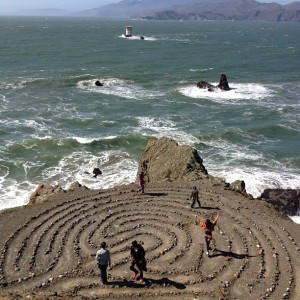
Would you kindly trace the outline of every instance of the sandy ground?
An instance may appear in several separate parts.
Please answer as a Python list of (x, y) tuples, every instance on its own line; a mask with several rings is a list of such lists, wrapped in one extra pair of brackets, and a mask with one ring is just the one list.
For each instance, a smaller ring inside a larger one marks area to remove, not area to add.
[[(54, 196), (43, 203), (2, 211), (0, 215), (0, 299), (150, 299), (262, 299), (300, 299), (300, 225), (281, 215), (269, 205), (260, 200), (250, 200), (235, 192), (226, 190), (214, 181), (204, 179), (196, 183), (170, 183), (148, 184), (144, 194), (136, 193), (137, 186), (133, 184), (107, 190), (88, 190), (83, 188)], [(130, 280), (129, 259), (129, 249), (131, 242), (136, 239), (143, 242), (148, 263), (148, 271), (145, 275), (145, 283)], [(205, 255), (203, 231), (194, 221), (195, 214), (201, 219), (214, 216), (219, 210), (221, 214), (218, 225), (215, 231), (211, 258)], [(109, 285), (105, 286), (101, 285), (95, 255), (102, 241), (106, 241), (112, 256), (112, 267), (108, 272)], [(191, 209), (189, 198), (193, 184), (199, 185), (202, 208)]]

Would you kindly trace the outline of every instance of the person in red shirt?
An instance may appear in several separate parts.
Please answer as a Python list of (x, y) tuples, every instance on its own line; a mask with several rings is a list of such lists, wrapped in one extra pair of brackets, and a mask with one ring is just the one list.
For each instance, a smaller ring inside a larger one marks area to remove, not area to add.
[(197, 216), (195, 216), (195, 223), (200, 225), (204, 231), (204, 235), (206, 244), (206, 254), (209, 258), (210, 242), (212, 239), (212, 233), (214, 230), (214, 228), (216, 225), (220, 215), (219, 211), (214, 221), (211, 221), (208, 217), (204, 222), (199, 220)]
[(138, 192), (141, 191), (142, 191), (143, 195), (144, 194), (145, 184), (145, 177), (144, 179), (145, 175), (143, 171), (139, 174), (139, 182), (138, 180), (139, 187)]

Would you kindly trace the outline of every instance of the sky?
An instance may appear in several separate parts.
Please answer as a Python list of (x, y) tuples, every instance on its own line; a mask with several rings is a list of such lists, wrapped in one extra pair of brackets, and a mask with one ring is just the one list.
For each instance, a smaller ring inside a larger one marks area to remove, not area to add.
[[(102, 6), (106, 4), (119, 2), (122, 0), (0, 0), (0, 15), (17, 14), (25, 10), (44, 9), (60, 9), (70, 11), (76, 11), (95, 8)], [(281, 4), (285, 4), (290, 3), (297, 0), (259, 0), (259, 2), (269, 3), (272, 2), (276, 2)]]

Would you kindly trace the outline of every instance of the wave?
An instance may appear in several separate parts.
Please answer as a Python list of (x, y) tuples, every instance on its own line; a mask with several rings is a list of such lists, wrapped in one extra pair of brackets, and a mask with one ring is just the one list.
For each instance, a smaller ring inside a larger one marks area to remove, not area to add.
[[(164, 93), (156, 91), (147, 90), (140, 86), (136, 84), (132, 81), (115, 78), (104, 78), (100, 79), (95, 77), (94, 79), (84, 80), (77, 82), (77, 87), (84, 91), (109, 95), (117, 96), (121, 98), (133, 99), (138, 100), (149, 99), (153, 99), (157, 97), (160, 97), (164, 95)], [(96, 86), (95, 83), (98, 79), (104, 86)]]
[(295, 170), (291, 170), (287, 169), (284, 170), (280, 169), (268, 169), (256, 168), (234, 167), (227, 166), (221, 170), (215, 166), (209, 165), (211, 166), (207, 166), (210, 174), (224, 178), (227, 182), (231, 183), (237, 180), (244, 180), (246, 187), (247, 192), (251, 194), (255, 197), (260, 196), (263, 191), (268, 188), (274, 189), (278, 188), (287, 189), (300, 189), (299, 178), (300, 174), (295, 172)]
[(106, 140), (111, 140), (117, 138), (117, 136), (106, 136), (108, 137), (98, 138), (92, 138), (76, 137), (72, 137), (72, 139), (76, 140), (78, 143), (83, 144), (91, 144), (99, 141)]
[(45, 80), (45, 78), (17, 78), (15, 79), (14, 79), (10, 82), (0, 82), (0, 91), (12, 90), (21, 89), (25, 87), (28, 84), (36, 82), (40, 82)]
[[(158, 39), (152, 36), (147, 36), (143, 35), (139, 36), (133, 35), (131, 37), (127, 37), (123, 34), (117, 37), (129, 40), (135, 40), (150, 41), (154, 41), (158, 40)], [(142, 37), (144, 38), (141, 38)]]
[[(6, 208), (20, 206), (28, 203), (29, 197), (39, 183), (46, 182), (52, 185), (60, 184), (65, 190), (72, 182), (77, 181), (91, 189), (104, 189), (113, 187), (118, 185), (130, 183), (135, 180), (137, 169), (137, 163), (134, 157), (125, 151), (119, 150), (109, 150), (94, 154), (89, 151), (83, 149), (80, 151), (76, 151), (62, 157), (57, 161), (52, 161), (51, 165), (37, 160), (29, 162), (27, 161), (10, 164), (6, 163), (0, 165), (0, 210)], [(92, 171), (94, 167), (98, 167), (103, 171), (103, 176), (97, 178), (93, 178)], [(18, 172), (19, 176), (15, 176), (14, 172)], [(19, 178), (18, 181), (14, 177)]]
[(290, 217), (295, 223), (300, 224), (300, 216), (290, 216)]
[(213, 68), (206, 68), (202, 69), (201, 68), (197, 69), (190, 69), (190, 72), (204, 72), (213, 70)]
[(173, 139), (177, 141), (178, 143), (183, 144), (192, 145), (200, 142), (199, 139), (194, 136), (183, 131), (178, 130), (176, 123), (166, 118), (163, 119), (155, 117), (137, 117), (139, 124), (139, 128), (136, 128), (137, 133), (140, 134), (149, 136), (154, 137), (168, 137)]
[(38, 132), (41, 133), (48, 133), (51, 127), (50, 127), (46, 124), (46, 120), (42, 119), (43, 118), (39, 118), (35, 120), (29, 119), (31, 120), (16, 120), (12, 119), (0, 120), (0, 124), (4, 127), (6, 127), (10, 129), (10, 130), (15, 129), (22, 130), (22, 128), (24, 128), (33, 129), (35, 134)]
[[(250, 83), (243, 84), (237, 83), (230, 83), (231, 90), (225, 91), (218, 89), (212, 93), (206, 89), (199, 89), (195, 84), (180, 88), (178, 91), (183, 95), (190, 98), (203, 99), (207, 99), (219, 103), (238, 103), (245, 100), (250, 101), (248, 100), (256, 101), (264, 99), (268, 99), (274, 97), (275, 91), (266, 86), (260, 84)], [(218, 85), (218, 83), (211, 83), (214, 85)]]

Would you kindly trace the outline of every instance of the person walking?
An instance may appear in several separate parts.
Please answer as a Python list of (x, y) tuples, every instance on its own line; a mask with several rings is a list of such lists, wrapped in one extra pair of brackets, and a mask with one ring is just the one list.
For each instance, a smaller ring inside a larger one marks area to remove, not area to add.
[(191, 205), (191, 208), (193, 208), (196, 201), (198, 204), (200, 209), (201, 207), (201, 205), (199, 199), (199, 191), (196, 186), (193, 186), (193, 189), (191, 194), (190, 199), (193, 199), (193, 201)]
[(145, 182), (145, 176), (143, 171), (141, 171), (141, 173), (139, 175), (139, 180), (138, 184), (139, 182), (139, 187), (138, 192), (141, 191), (142, 191), (143, 195), (144, 194)]
[(219, 211), (214, 221), (211, 221), (208, 217), (204, 222), (199, 220), (197, 216), (195, 216), (195, 222), (201, 226), (204, 231), (204, 236), (206, 244), (206, 254), (209, 258), (210, 254), (209, 253), (210, 247), (210, 243), (212, 239), (212, 233), (214, 230), (214, 228), (216, 225), (220, 215)]
[[(141, 283), (144, 282), (143, 271), (147, 271), (146, 265), (145, 252), (145, 251), (142, 245), (140, 244), (135, 240), (132, 243), (130, 250), (131, 261), (130, 270), (131, 270), (135, 273), (131, 276), (133, 279), (136, 279), (138, 274), (139, 274), (139, 279)], [(138, 270), (134, 267), (137, 266)]]
[(106, 242), (102, 242), (100, 246), (101, 247), (100, 250), (97, 251), (96, 256), (96, 261), (100, 271), (100, 278), (102, 283), (104, 284), (108, 284), (107, 277), (107, 267), (110, 267), (111, 265), (110, 251), (107, 248)]

